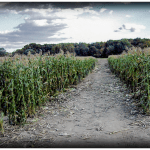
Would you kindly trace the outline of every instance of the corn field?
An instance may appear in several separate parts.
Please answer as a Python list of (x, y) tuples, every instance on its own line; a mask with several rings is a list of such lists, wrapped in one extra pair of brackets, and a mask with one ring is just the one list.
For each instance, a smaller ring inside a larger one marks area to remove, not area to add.
[(144, 110), (144, 112), (149, 113), (150, 113), (150, 57), (149, 57), (150, 55), (147, 55), (141, 52), (139, 53), (135, 52), (134, 54), (128, 54), (117, 58), (109, 57), (108, 60), (111, 71), (113, 72), (123, 80), (131, 89), (134, 94), (134, 98), (136, 99), (140, 106), (142, 106)]
[(72, 84), (76, 84), (88, 74), (95, 66), (96, 59), (91, 58), (82, 60), (77, 59), (74, 57), (66, 57), (62, 55), (56, 56), (58, 57), (42, 56), (30, 57), (30, 56), (23, 58), (9, 58), (0, 63), (0, 108), (4, 115), (9, 115), (9, 123), (14, 125), (26, 122), (26, 118), (36, 113), (36, 109), (37, 109), (46, 102), (49, 96), (53, 96), (56, 92), (61, 91), (65, 88)]

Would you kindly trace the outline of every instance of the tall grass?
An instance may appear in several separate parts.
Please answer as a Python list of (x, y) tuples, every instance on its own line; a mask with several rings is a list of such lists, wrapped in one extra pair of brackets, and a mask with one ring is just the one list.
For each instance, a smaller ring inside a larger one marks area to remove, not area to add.
[(2, 112), (1, 112), (0, 125), (0, 130), (3, 135), (4, 133), (3, 120), (4, 113)]
[(0, 108), (4, 113), (4, 114), (9, 116), (9, 120), (10, 124), (15, 124), (24, 123), (29, 116), (33, 115), (40, 106), (45, 103), (48, 97), (53, 95), (57, 92), (62, 90), (67, 87), (71, 84), (76, 84), (90, 72), (95, 66), (96, 59), (91, 58), (82, 60), (76, 58), (72, 56), (71, 57), (60, 55), (55, 56), (57, 57), (49, 56), (39, 56), (41, 55), (35, 56), (28, 55), (28, 57), (23, 57), (19, 56), (15, 58), (8, 58), (4, 60), (0, 63)]
[(134, 97), (139, 100), (140, 105), (143, 107), (145, 112), (150, 113), (150, 55), (147, 54), (149, 53), (144, 53), (144, 51), (140, 50), (136, 50), (134, 51), (133, 51), (116, 58), (114, 57), (109, 57), (108, 60), (110, 68), (112, 71), (113, 72), (119, 76), (122, 80), (124, 80), (134, 93)]

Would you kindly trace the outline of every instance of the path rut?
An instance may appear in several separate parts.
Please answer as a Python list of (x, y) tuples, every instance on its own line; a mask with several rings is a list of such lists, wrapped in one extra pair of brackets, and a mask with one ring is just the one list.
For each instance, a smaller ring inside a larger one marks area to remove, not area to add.
[[(98, 147), (150, 147), (150, 117), (142, 114), (137, 107), (135, 102), (132, 98), (128, 91), (128, 88), (110, 71), (107, 59), (98, 59), (98, 62), (94, 71), (85, 78), (81, 83), (69, 90), (65, 93), (60, 94), (57, 98), (58, 102), (51, 102), (47, 103), (45, 107), (43, 107), (41, 112), (38, 113), (39, 115), (33, 118), (28, 119), (28, 124), (22, 127), (14, 127), (7, 125), (7, 129), (5, 131), (4, 137), (0, 138), (1, 143), (0, 147), (93, 147), (91, 148)], [(7, 118), (5, 123), (7, 124)]]

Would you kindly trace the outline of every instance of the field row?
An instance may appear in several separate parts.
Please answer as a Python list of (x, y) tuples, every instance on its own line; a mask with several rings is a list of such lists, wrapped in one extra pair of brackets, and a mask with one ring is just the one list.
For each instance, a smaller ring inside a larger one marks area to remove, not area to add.
[(82, 60), (78, 59), (74, 57), (65, 57), (61, 55), (57, 57), (42, 56), (34, 57), (26, 57), (26, 61), (20, 58), (13, 60), (7, 60), (0, 64), (0, 108), (4, 113), (4, 114), (9, 116), (9, 120), (10, 124), (17, 124), (22, 123), (26, 121), (27, 117), (35, 113), (36, 108), (39, 107), (46, 102), (48, 96), (53, 96), (57, 92), (62, 90), (67, 87), (71, 84), (76, 84), (90, 72), (95, 66), (96, 59), (90, 58)]
[(148, 113), (150, 112), (150, 59), (149, 55), (145, 55), (144, 53), (136, 53), (134, 54), (130, 54), (115, 58), (113, 57), (109, 57), (108, 60), (110, 68), (112, 71), (113, 72), (119, 76), (122, 80), (124, 80), (131, 89), (134, 94), (134, 98), (138, 100), (137, 103), (144, 108), (144, 111)]

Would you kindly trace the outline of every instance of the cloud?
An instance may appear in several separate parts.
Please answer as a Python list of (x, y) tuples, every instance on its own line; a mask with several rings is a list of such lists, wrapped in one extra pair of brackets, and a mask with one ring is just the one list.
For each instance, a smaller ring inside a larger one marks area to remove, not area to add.
[(119, 32), (124, 29), (124, 26), (121, 27), (117, 29), (119, 30), (114, 30), (114, 32)]
[(100, 9), (100, 13), (102, 13), (108, 9), (102, 8)]
[[(67, 38), (62, 37), (54, 38), (51, 37), (61, 30), (66, 28), (67, 26), (68, 25), (64, 22), (55, 23), (54, 20), (59, 19), (61, 20), (62, 18), (56, 15), (57, 10), (47, 9), (26, 9), (22, 11), (14, 11), (10, 10), (10, 12), (16, 12), (20, 15), (24, 16), (24, 19), (25, 23), (22, 23), (15, 27), (14, 30), (8, 31), (10, 30), (1, 31), (0, 34), (0, 46), (5, 45), (5, 50), (14, 48), (14, 50), (20, 48), (22, 48), (27, 42), (27, 44), (32, 43), (53, 43), (58, 42)], [(23, 15), (28, 15), (28, 17), (27, 17)]]
[(125, 29), (126, 29), (125, 25), (123, 23), (122, 27)]
[[(80, 42), (84, 42), (89, 43), (103, 40), (104, 41), (108, 39), (113, 32), (114, 29), (117, 24), (115, 20), (110, 18), (101, 18), (98, 16), (92, 16), (89, 18), (81, 18), (69, 20), (65, 19), (62, 21), (67, 22), (68, 27), (54, 35), (53, 37), (57, 38), (58, 37), (66, 37), (66, 40), (62, 41), (63, 42), (75, 42), (73, 43)], [(57, 35), (57, 34), (61, 34), (59, 33), (66, 33), (63, 35)], [(68, 36), (68, 40), (67, 38)]]
[[(130, 30), (131, 32), (135, 31), (133, 32), (140, 32), (141, 30), (147, 28), (143, 25), (141, 25), (130, 23), (126, 23), (125, 26), (126, 30)], [(134, 28), (134, 29), (133, 30), (133, 28)]]
[(140, 32), (141, 30), (147, 28), (143, 25), (139, 25), (130, 23), (125, 23), (127, 24), (123, 24), (122, 27), (118, 28), (118, 30), (114, 30), (114, 32), (126, 31), (125, 30), (127, 31), (128, 30), (131, 32)]
[(114, 30), (114, 32), (120, 32), (120, 30)]
[(0, 2), (0, 7), (2, 7), (8, 3), (6, 2)]
[(18, 10), (23, 10), (28, 8), (29, 9), (34, 8), (39, 9), (43, 8), (46, 9), (52, 7), (52, 3), (46, 2), (8, 2), (10, 3), (6, 3), (3, 7), (3, 9), (15, 10), (20, 11)]
[[(14, 48), (14, 50), (20, 47), (21, 49), (25, 45), (31, 43), (39, 43), (39, 44), (43, 43), (76, 42), (93, 42), (97, 41), (106, 40), (109, 38), (114, 38), (123, 36), (124, 34), (114, 34), (114, 32), (123, 32), (126, 34), (135, 35), (134, 33), (143, 30), (145, 26), (140, 26), (136, 24), (121, 24), (123, 26), (120, 26), (120, 18), (112, 17), (112, 15), (117, 12), (116, 8), (107, 7), (108, 4), (102, 3), (102, 5), (98, 4), (84, 3), (79, 2), (71, 3), (50, 3), (52, 2), (44, 3), (33, 2), (17, 3), (8, 3), (2, 7), (5, 9), (0, 9), (0, 14), (4, 17), (10, 14), (10, 22), (18, 22), (10, 29), (6, 28), (4, 31), (0, 32), (0, 46), (4, 45), (6, 50), (9, 48)], [(127, 13), (123, 16), (129, 17), (131, 13)], [(16, 16), (16, 20), (11, 18), (14, 18), (11, 16)], [(10, 30), (14, 27), (14, 30)]]
[(113, 13), (113, 10), (112, 10), (108, 13), (111, 14)]
[(121, 2), (124, 3), (126, 5), (130, 4), (132, 2)]
[(33, 20), (34, 23), (38, 26), (46, 26), (50, 24), (48, 24), (46, 19), (42, 19), (40, 20)]
[(69, 9), (62, 9), (59, 11), (55, 12), (55, 15), (58, 17), (68, 19), (77, 19), (79, 17), (83, 17), (91, 15), (95, 15), (93, 16), (97, 15), (98, 17), (99, 13), (96, 11), (91, 9), (91, 7), (83, 7), (85, 8), (81, 8)]
[(0, 31), (0, 34), (5, 34), (14, 32), (14, 30), (3, 30), (5, 31)]
[(126, 15), (127, 19), (128, 18), (132, 17), (130, 15)]
[(130, 31), (133, 32), (135, 32), (136, 29), (135, 28), (131, 27)]
[(20, 2), (22, 3), (18, 2), (8, 2), (10, 3), (6, 3), (3, 7), (4, 9), (23, 10), (28, 8), (29, 9), (33, 8), (38, 9), (45, 9), (52, 8), (52, 7), (56, 9), (68, 9), (72, 8), (70, 9), (79, 8), (88, 7), (92, 4), (89, 2), (64, 2), (66, 3), (60, 2)]
[(64, 24), (57, 25), (41, 26), (43, 25), (38, 26), (33, 22), (31, 21), (29, 21), (16, 27), (17, 31), (12, 32), (1, 35), (3, 34), (0, 34), (0, 40), (1, 42), (5, 42), (6, 41), (2, 39), (5, 38), (7, 38), (7, 41), (12, 42), (30, 42), (28, 43), (32, 42), (36, 42), (35, 41), (39, 42), (48, 41), (50, 42), (48, 38), (49, 36), (53, 36), (54, 34), (60, 30), (65, 28), (66, 25)]
[[(2, 11), (1, 12), (5, 14), (7, 13), (8, 14), (12, 13), (18, 15), (19, 15), (24, 18), (24, 23), (22, 23), (16, 26), (12, 32), (8, 30), (0, 32), (0, 45), (8, 45), (4, 47), (6, 50), (11, 48), (18, 49), (20, 45), (21, 46), (20, 48), (26, 44), (33, 43), (57, 43), (60, 41), (65, 40), (69, 38), (71, 39), (71, 36), (64, 36), (64, 34), (60, 31), (65, 29), (69, 27), (68, 25), (70, 22), (72, 26), (73, 24), (74, 26), (75, 20), (79, 17), (77, 16), (83, 13), (89, 13), (93, 15), (98, 15), (98, 12), (91, 10), (91, 7), (86, 7), (82, 9), (80, 8), (70, 9), (50, 8), (46, 9), (40, 8), (42, 9), (32, 8), (28, 8), (21, 10), (12, 10), (6, 9)], [(53, 36), (55, 35), (59, 35), (57, 37)]]

